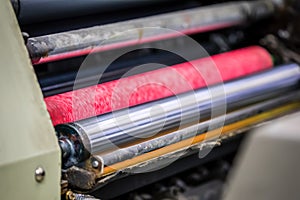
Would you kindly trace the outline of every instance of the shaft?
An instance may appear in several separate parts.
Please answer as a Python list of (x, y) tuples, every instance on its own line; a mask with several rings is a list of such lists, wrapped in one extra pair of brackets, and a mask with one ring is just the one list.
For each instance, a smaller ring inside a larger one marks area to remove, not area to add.
[(106, 153), (99, 153), (98, 156), (102, 159), (103, 165), (108, 166), (140, 155), (149, 152), (184, 140), (206, 132), (212, 129), (216, 129), (226, 125), (234, 123), (247, 118), (283, 105), (290, 102), (295, 101), (299, 101), (300, 94), (298, 91), (297, 93), (293, 92), (293, 93), (285, 95), (281, 97), (276, 98), (241, 109), (228, 114), (224, 116), (217, 117), (207, 121), (180, 129), (164, 135), (132, 145), (127, 145), (129, 146), (123, 148), (119, 148), (113, 151)]
[[(190, 34), (210, 31), (242, 24), (248, 21), (261, 19), (272, 15), (275, 11), (275, 7), (271, 1), (265, 1), (241, 2), (227, 3), (198, 8), (181, 11), (138, 19), (106, 25), (53, 34), (30, 38), (28, 40), (27, 47), (34, 64), (38, 64), (87, 54), (94, 52), (109, 50), (145, 43), (182, 36), (182, 34)], [(149, 27), (154, 27), (154, 29), (143, 30)], [(160, 28), (159, 30), (155, 28)]]

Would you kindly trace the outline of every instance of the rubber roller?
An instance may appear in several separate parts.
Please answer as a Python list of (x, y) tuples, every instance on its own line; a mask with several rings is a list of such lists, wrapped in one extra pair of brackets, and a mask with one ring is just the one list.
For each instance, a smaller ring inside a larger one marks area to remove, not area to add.
[(124, 108), (130, 107), (178, 94), (221, 82), (237, 78), (271, 68), (272, 64), (272, 59), (269, 53), (261, 47), (257, 46), (253, 46), (237, 50), (216, 55), (209, 58), (204, 58), (152, 71), (89, 87), (45, 98), (46, 105), (54, 125), (72, 122), (103, 114)]
[(67, 167), (78, 163), (86, 159), (89, 154), (98, 154), (110, 150), (114, 150), (119, 146), (145, 138), (152, 137), (156, 133), (176, 127), (209, 118), (213, 118), (226, 113), (246, 106), (252, 104), (283, 95), (298, 88), (299, 84), (300, 74), (299, 66), (295, 64), (289, 64), (237, 80), (213, 86), (209, 88), (205, 88), (175, 96), (123, 110), (121, 110), (96, 117), (69, 124), (58, 125), (56, 128), (63, 154), (63, 158), (64, 166)]

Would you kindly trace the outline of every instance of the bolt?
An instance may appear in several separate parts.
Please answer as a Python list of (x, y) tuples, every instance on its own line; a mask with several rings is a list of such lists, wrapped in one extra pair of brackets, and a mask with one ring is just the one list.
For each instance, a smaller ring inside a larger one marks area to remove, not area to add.
[(288, 39), (290, 37), (290, 33), (286, 30), (284, 30), (280, 29), (279, 31), (278, 29), (278, 34), (281, 38), (286, 39)]
[(92, 164), (91, 162), (93, 168), (97, 169), (99, 166), (99, 162), (96, 160), (92, 160)]
[(37, 167), (35, 170), (35, 178), (37, 182), (42, 182), (45, 176), (45, 170), (41, 167)]

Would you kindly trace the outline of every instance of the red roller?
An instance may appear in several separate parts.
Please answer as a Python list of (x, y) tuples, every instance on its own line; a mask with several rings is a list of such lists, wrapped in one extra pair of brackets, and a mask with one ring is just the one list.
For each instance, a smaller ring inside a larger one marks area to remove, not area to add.
[(93, 86), (49, 97), (44, 98), (53, 123), (54, 125), (76, 121), (120, 109), (152, 101), (191, 90), (197, 89), (205, 86), (251, 74), (260, 71), (271, 68), (272, 64), (272, 59), (269, 53), (264, 49), (258, 46), (253, 46), (213, 56), (209, 58), (204, 58), (148, 72)]

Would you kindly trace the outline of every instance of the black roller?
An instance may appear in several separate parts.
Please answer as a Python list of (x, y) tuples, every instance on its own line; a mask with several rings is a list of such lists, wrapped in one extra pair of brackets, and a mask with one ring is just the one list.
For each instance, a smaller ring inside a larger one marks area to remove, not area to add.
[(103, 12), (116, 12), (119, 10), (160, 3), (171, 0), (83, 0), (85, 1), (79, 0), (12, 0), (18, 19), (21, 24), (30, 24), (39, 22), (50, 21), (69, 18), (95, 14)]

